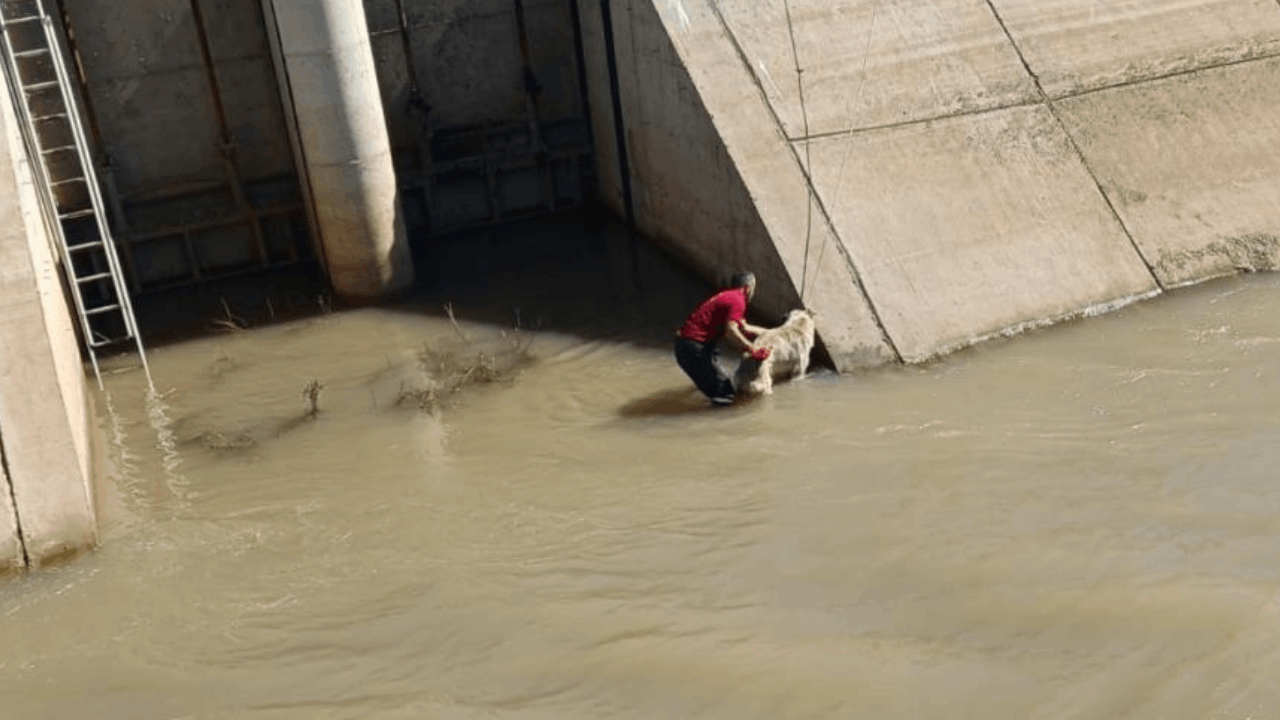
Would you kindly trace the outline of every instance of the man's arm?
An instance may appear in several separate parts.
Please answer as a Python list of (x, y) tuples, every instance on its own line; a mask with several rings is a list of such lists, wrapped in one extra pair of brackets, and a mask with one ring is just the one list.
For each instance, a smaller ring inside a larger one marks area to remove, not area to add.
[(739, 321), (731, 321), (726, 324), (725, 331), (725, 335), (730, 341), (735, 346), (744, 353), (750, 353), (755, 349), (750, 340), (748, 340), (739, 327)]
[(740, 323), (743, 330), (748, 334), (752, 336), (757, 336), (767, 330), (767, 328), (752, 325), (741, 319)]

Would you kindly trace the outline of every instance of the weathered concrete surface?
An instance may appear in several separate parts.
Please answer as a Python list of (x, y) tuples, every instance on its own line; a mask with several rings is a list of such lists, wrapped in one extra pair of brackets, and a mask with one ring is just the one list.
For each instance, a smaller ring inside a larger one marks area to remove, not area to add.
[(23, 151), (13, 140), (15, 127), (9, 111), (0, 114), (0, 213), (0, 296), (0, 442), (3, 446), (5, 483), (4, 494), (11, 494), (12, 504), (0, 500), (0, 565), (11, 563), (13, 528), (19, 526), (26, 555), (34, 565), (91, 546), (97, 538), (91, 491), (88, 481), (89, 449), (84, 387), (79, 353), (47, 238), (38, 222), (28, 229), (31, 195), (29, 174), (20, 159)]
[[(685, 25), (698, 31), (670, 33), (660, 13), (646, 3), (637, 3), (629, 13), (617, 8), (613, 17), (623, 85), (622, 98), (634, 184), (636, 221), (641, 232), (677, 249), (710, 279), (722, 281), (736, 268), (752, 268), (761, 279), (755, 305), (774, 318), (803, 303), (818, 309), (818, 328), (836, 365), (844, 370), (880, 364), (894, 357), (837, 242), (831, 242), (830, 229), (816, 210), (810, 219), (803, 210), (809, 198), (808, 184), (792, 150), (779, 133), (761, 137), (774, 124), (769, 109), (709, 13)], [(619, 209), (621, 204), (607, 82), (598, 3), (580, 2), (586, 39), (595, 129), (605, 199)], [(710, 118), (706, 108), (713, 103), (732, 112)]]
[[(90, 477), (92, 452), (89, 435), (89, 419), (84, 370), (71, 307), (59, 273), (60, 260), (40, 207), (35, 181), (38, 168), (34, 168), (25, 152), (13, 106), (5, 102), (0, 108), (0, 126), (6, 130), (17, 188), (17, 199), (22, 212), (21, 223), (25, 228), (33, 258), (39, 295), (53, 350), (55, 367), (78, 458), (87, 483)], [(0, 89), (4, 88), (5, 79), (0, 76)]]
[(719, 2), (725, 20), (743, 47), (772, 106), (776, 109), (788, 137), (799, 138), (850, 129), (879, 126), (1034, 101), (1038, 94), (985, 0), (908, 0), (890, 3), (877, 0), (768, 0), (764, 2)]
[(3, 447), (3, 439), (0, 435), (0, 576), (25, 567), (26, 562), (18, 528), (18, 520), (12, 498), (13, 489), (8, 473)]
[[(19, 521), (13, 500), (14, 492), (4, 448), (3, 427), (0, 427), (0, 575), (26, 567), (26, 558), (19, 526)], [(3, 139), (8, 145), (0, 144), (4, 148), (20, 146), (14, 140), (16, 129), (11, 120), (12, 111), (7, 99), (0, 106), (0, 128), (3, 132)], [(15, 210), (13, 199), (7, 196), (3, 199), (10, 202), (0, 206), (8, 214), (0, 215), (3, 227), (10, 228), (12, 232), (22, 233), (23, 219)], [(9, 169), (9, 165), (0, 165), (0, 187), (3, 187)], [(5, 89), (5, 77), (0, 73), (0, 89)], [(0, 348), (0, 355), (12, 351), (7, 348)], [(17, 242), (17, 237), (11, 235), (8, 242)], [(13, 155), (5, 159), (15, 159)]]
[(293, 0), (269, 3), (279, 26), (281, 49), (285, 62), (327, 268), (335, 291), (353, 301), (373, 300), (406, 287), (413, 282), (413, 269), (399, 207), (396, 181), (363, 7), (359, 0)]
[(1115, 221), (1065, 135), (1047, 109), (1035, 105), (813, 142), (814, 176), (819, 192), (830, 204), (838, 233), (848, 242), (889, 335), (906, 361), (918, 361), (1033, 319), (1064, 317), (1085, 308), (1116, 302), (1157, 291), (1156, 283), (1120, 226)]
[(1172, 287), (1243, 270), (1263, 270), (1280, 268), (1280, 109), (1280, 60), (1273, 60), (1232, 66), (1084, 95), (1059, 103), (1059, 112), (1163, 286)]
[[(515, 6), (512, 0), (404, 0), (413, 66), (425, 100), (431, 105), (431, 122), (445, 126), (480, 126), (524, 121), (526, 117), (524, 71)], [(573, 29), (567, 0), (523, 0), (531, 72), (538, 85), (540, 110), (546, 120), (581, 115), (581, 101), (573, 59)], [(414, 134), (424, 120), (422, 114), (411, 112), (408, 103), (408, 74), (404, 62), (404, 41), (399, 28), (397, 0), (366, 0), (365, 7), (388, 119), (397, 147)]]
[[(621, 214), (623, 205), (621, 180), (619, 172), (618, 157), (610, 100), (611, 96), (600, 4), (594, 0), (575, 0), (578, 4), (582, 35), (588, 98), (590, 102), (592, 134), (595, 147), (597, 194), (604, 203)], [(615, 34), (618, 22), (615, 18)], [(628, 101), (624, 94), (624, 102)]]
[[(64, 48), (80, 58), (85, 83), (75, 85), (106, 200), (131, 286), (138, 292), (211, 279), (216, 276), (316, 255), (316, 233), (308, 226), (310, 208), (298, 209), (307, 199), (292, 150), (292, 122), (288, 120), (266, 31), (261, 0), (138, 0), (126, 3), (103, 3), (92, 0), (61, 0), (43, 5), (65, 21)], [(45, 92), (47, 102), (57, 94)]]
[(1052, 98), (1084, 91), (1280, 53), (1280, 8), (1274, 0), (1127, 0), (1123, 2), (1099, 2), (1092, 0), (991, 0), (1032, 69)]
[[(119, 190), (126, 195), (162, 195), (179, 187), (221, 181), (225, 171), (217, 116), (202, 61), (190, 0), (135, 0), (125, 3), (104, 3), (93, 0), (63, 0), (85, 65), (86, 79), (105, 147), (113, 158)], [(283, 114), (272, 71), (258, 0), (201, 0), (210, 48), (240, 169), (247, 180), (287, 174), (292, 170)]]
[[(842, 368), (885, 359), (923, 360), (981, 339), (1120, 305), (1174, 286), (1239, 269), (1271, 268), (1277, 265), (1277, 104), (1280, 4), (1270, 0), (1141, 0), (1130, 2), (998, 0), (645, 0), (614, 8), (626, 139), (640, 227), (683, 250), (706, 271), (727, 264), (750, 264), (769, 281), (791, 284), (794, 292), (757, 301), (775, 314), (797, 299), (818, 310), (819, 332)], [(601, 42), (590, 40), (591, 94), (604, 199), (620, 207), (618, 166)], [(593, 0), (579, 0), (585, 16), (598, 18)], [(878, 333), (887, 338), (883, 353), (869, 350)], [(821, 324), (835, 317), (843, 333)], [(754, 243), (772, 245), (774, 257)]]

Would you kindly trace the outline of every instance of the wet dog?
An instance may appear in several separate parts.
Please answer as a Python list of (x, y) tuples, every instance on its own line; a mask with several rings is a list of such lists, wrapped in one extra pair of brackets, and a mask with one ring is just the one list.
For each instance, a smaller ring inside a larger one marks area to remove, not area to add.
[(754, 342), (758, 346), (767, 346), (770, 350), (769, 357), (762, 361), (747, 358), (742, 360), (737, 369), (734, 381), (735, 393), (742, 397), (772, 393), (773, 380), (791, 377), (798, 378), (805, 376), (815, 339), (814, 313), (808, 310), (792, 310), (783, 325), (769, 329), (759, 335)]

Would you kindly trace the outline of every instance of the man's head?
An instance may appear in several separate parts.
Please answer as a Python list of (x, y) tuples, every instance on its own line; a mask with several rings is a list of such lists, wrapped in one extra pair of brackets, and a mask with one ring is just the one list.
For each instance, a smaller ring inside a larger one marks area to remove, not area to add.
[(730, 284), (733, 288), (747, 288), (747, 299), (751, 300), (754, 295), (756, 287), (756, 278), (752, 272), (746, 271), (739, 271), (732, 276)]

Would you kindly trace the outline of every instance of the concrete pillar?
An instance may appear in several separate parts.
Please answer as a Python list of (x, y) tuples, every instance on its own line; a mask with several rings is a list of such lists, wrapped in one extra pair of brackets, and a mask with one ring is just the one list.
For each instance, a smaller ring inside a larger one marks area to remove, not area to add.
[(326, 265), (334, 290), (348, 300), (369, 301), (406, 287), (413, 282), (413, 269), (400, 208), (390, 148), (362, 0), (263, 0), (269, 21), (274, 18), (286, 74), (282, 96), (292, 103)]

